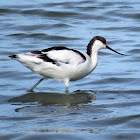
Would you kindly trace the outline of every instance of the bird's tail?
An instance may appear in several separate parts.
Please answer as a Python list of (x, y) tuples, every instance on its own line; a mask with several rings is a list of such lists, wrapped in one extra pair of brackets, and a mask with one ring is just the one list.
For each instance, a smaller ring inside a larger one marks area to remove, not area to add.
[(13, 59), (15, 59), (19, 57), (16, 55), (10, 55), (9, 57)]

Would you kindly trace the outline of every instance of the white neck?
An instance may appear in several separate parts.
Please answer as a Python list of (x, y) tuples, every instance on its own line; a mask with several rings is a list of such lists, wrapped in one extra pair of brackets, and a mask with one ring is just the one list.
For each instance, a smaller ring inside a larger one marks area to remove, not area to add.
[(98, 62), (98, 51), (101, 49), (106, 48), (106, 45), (104, 44), (99, 40), (93, 40), (95, 39), (91, 40), (87, 47), (87, 53), (91, 59), (92, 63), (93, 70), (95, 68)]
[(97, 67), (96, 66), (98, 62), (98, 50), (96, 49), (92, 49), (91, 55), (90, 56), (92, 63), (93, 67)]

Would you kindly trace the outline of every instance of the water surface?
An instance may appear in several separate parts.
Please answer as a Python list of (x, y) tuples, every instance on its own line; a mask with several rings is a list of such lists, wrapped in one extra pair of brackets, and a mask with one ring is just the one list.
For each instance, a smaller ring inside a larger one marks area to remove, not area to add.
[[(45, 0), (36, 1), (18, 0), (8, 1), (0, 0), (0, 66), (1, 64), (0, 75), (0, 130), (1, 134), (0, 139), (4, 140), (13, 139), (19, 140), (28, 139), (53, 139), (73, 139), (90, 140), (94, 138), (99, 139), (133, 140), (140, 139), (140, 125), (139, 121), (140, 117), (140, 84), (139, 64), (140, 42), (139, 38), (140, 26), (140, 2), (136, 0), (132, 1), (119, 1), (121, 0), (110, 1), (98, 0), (100, 1), (82, 0), (78, 1), (74, 0), (70, 1), (63, 0), (55, 1), (43, 1)], [(95, 35), (99, 35), (105, 37), (109, 46), (118, 51), (127, 54), (131, 56), (120, 56), (108, 50), (101, 50), (99, 54), (99, 60), (97, 68), (89, 75), (83, 79), (70, 83), (70, 92), (77, 91), (71, 95), (64, 95), (64, 85), (54, 80), (43, 81), (35, 90), (35, 94), (26, 92), (40, 77), (14, 60), (10, 60), (9, 55), (18, 53), (22, 53), (54, 46), (65, 46), (85, 51), (88, 43)]]

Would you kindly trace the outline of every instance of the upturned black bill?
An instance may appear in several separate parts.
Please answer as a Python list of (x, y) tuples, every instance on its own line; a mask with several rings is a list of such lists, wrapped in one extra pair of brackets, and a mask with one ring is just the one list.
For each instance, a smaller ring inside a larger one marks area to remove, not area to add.
[(123, 54), (118, 52), (114, 50), (108, 46), (105, 47), (112, 51), (121, 55), (125, 55), (127, 54)]

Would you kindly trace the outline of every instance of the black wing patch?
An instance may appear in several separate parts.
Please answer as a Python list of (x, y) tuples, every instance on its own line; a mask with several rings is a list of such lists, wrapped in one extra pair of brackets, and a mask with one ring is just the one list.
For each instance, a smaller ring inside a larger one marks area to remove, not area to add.
[(65, 49), (69, 50), (70, 49), (62, 46), (57, 46), (59, 47), (53, 47), (41, 50), (43, 52), (48, 52), (54, 50), (67, 50)]
[(37, 58), (39, 58), (45, 61), (45, 62), (49, 62), (53, 64), (56, 64), (58, 67), (60, 64), (61, 63), (69, 64), (69, 62), (64, 62), (56, 60), (54, 60), (47, 56), (47, 52), (54, 50), (71, 50), (75, 52), (81, 56), (84, 60), (85, 62), (86, 58), (81, 52), (80, 52), (76, 50), (61, 46), (57, 47), (53, 47), (41, 50), (37, 51), (33, 51), (30, 53), (38, 55)]
[(34, 54), (38, 54), (37, 58), (39, 58), (45, 61), (46, 62), (50, 62), (54, 64), (56, 64), (56, 61), (50, 58), (45, 54), (42, 53), (42, 51), (33, 51), (30, 53)]
[(42, 52), (46, 52), (54, 50), (70, 50), (75, 52), (81, 56), (85, 61), (86, 59), (86, 58), (82, 53), (77, 50), (68, 48), (66, 47), (61, 46), (57, 47), (53, 47), (41, 50)]

